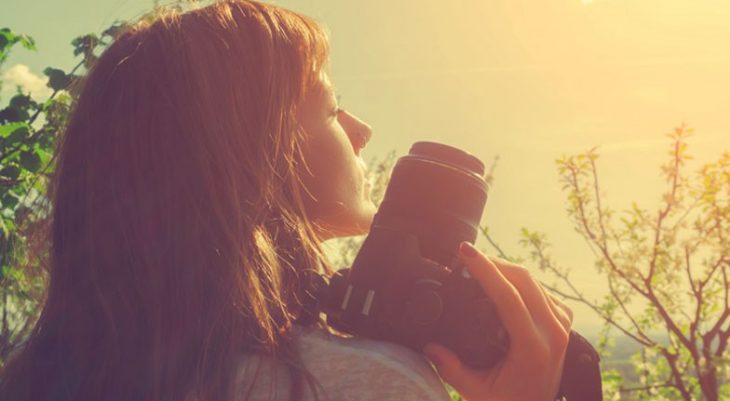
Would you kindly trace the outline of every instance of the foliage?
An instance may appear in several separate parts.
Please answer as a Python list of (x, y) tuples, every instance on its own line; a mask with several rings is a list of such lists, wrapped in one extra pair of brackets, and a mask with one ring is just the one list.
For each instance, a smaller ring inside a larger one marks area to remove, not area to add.
[(567, 196), (567, 212), (576, 229), (594, 253), (596, 273), (605, 278), (609, 293), (604, 299), (589, 299), (570, 278), (570, 271), (555, 261), (549, 252), (550, 247), (545, 234), (523, 229), (521, 243), (529, 252), (529, 258), (554, 279), (544, 285), (564, 298), (587, 305), (606, 322), (606, 330), (600, 348), (607, 352), (608, 329), (617, 330), (644, 347), (632, 359), (639, 382), (627, 387), (616, 370), (605, 370), (606, 399), (621, 399), (621, 395), (636, 400), (715, 400), (730, 398), (728, 383), (730, 360), (726, 353), (730, 336), (730, 306), (728, 302), (730, 263), (730, 154), (726, 152), (715, 162), (705, 164), (691, 176), (686, 171), (686, 162), (691, 159), (687, 152), (687, 139), (693, 131), (683, 124), (668, 135), (672, 139), (668, 162), (660, 168), (668, 186), (656, 210), (649, 210), (636, 204), (619, 214), (604, 205), (596, 163), (599, 158), (595, 148), (581, 154), (561, 157), (557, 162), (560, 179)]
[[(47, 239), (33, 234), (44, 232), (35, 228), (48, 224), (50, 216), (50, 202), (46, 196), (49, 176), (54, 172), (54, 150), (59, 132), (63, 129), (76, 96), (75, 89), (82, 76), (75, 73), (83, 67), (88, 70), (97, 59), (96, 51), (107, 44), (125, 23), (116, 22), (100, 35), (92, 34), (84, 35), (71, 40), (74, 55), (82, 59), (67, 73), (61, 69), (49, 67), (43, 71), (53, 92), (43, 103), (34, 99), (20, 87), (16, 87), (16, 93), (0, 111), (0, 266), (0, 365), (25, 336), (33, 325), (45, 286), (45, 261), (47, 257)], [(19, 43), (27, 50), (36, 51), (35, 41), (29, 36), (15, 33), (7, 27), (0, 30), (0, 66), (5, 61), (14, 45)]]

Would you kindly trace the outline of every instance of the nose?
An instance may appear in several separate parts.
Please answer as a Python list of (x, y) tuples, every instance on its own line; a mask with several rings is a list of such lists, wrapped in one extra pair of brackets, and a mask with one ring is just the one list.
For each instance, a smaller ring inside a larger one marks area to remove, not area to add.
[(340, 115), (340, 121), (356, 151), (358, 151), (366, 145), (372, 136), (372, 127), (354, 115), (344, 110)]

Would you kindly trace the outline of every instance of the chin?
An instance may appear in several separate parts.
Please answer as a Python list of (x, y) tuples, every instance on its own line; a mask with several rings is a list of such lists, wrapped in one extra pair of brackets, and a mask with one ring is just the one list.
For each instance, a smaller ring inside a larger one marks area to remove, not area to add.
[(376, 210), (375, 206), (371, 204), (369, 207), (365, 207), (358, 213), (351, 216), (351, 218), (346, 221), (340, 221), (339, 224), (331, 224), (324, 227), (322, 235), (325, 240), (334, 238), (364, 235), (369, 232)]

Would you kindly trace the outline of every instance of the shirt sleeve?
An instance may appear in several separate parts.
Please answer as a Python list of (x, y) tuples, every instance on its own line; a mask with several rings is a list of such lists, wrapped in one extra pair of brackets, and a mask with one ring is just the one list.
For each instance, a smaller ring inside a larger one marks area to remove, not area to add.
[[(433, 366), (423, 355), (409, 348), (393, 343), (356, 338), (345, 338), (328, 334), (322, 331), (308, 330), (300, 338), (300, 350), (304, 366), (316, 381), (316, 398), (309, 386), (305, 383), (303, 397), (304, 401), (388, 401), (452, 401), (443, 382)], [(236, 400), (257, 400), (288, 401), (289, 375), (283, 362), (261, 356), (249, 356), (243, 361), (238, 378)]]
[(307, 344), (305, 354), (312, 369), (327, 391), (330, 400), (358, 401), (382, 401), (391, 400), (414, 401), (452, 401), (443, 382), (431, 364), (419, 353), (399, 345), (385, 342), (357, 339), (310, 338)]
[(382, 361), (372, 360), (359, 366), (363, 375), (353, 374), (346, 378), (340, 389), (343, 399), (351, 400), (372, 401), (394, 400), (409, 401), (452, 401), (450, 397), (438, 375), (433, 370), (430, 375), (423, 376), (423, 372), (395, 364), (382, 363)]

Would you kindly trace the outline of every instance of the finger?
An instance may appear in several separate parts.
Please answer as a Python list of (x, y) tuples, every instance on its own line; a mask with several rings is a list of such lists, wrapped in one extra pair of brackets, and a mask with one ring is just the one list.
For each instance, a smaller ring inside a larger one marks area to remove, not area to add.
[(441, 377), (448, 383), (455, 388), (465, 388), (466, 382), (469, 381), (469, 373), (465, 371), (465, 367), (456, 354), (451, 351), (447, 348), (437, 343), (429, 343), (424, 347), (423, 352), (426, 357), (433, 363)]
[(565, 302), (553, 295), (547, 292), (547, 290), (546, 289), (546, 293), (555, 304), (565, 311), (566, 314), (569, 318), (571, 322), (572, 323), (574, 315), (572, 310)]
[(571, 318), (565, 310), (555, 302), (557, 300), (546, 292), (544, 288), (541, 287), (551, 309), (553, 313), (558, 319), (565, 330), (569, 332), (571, 325)]
[(536, 329), (531, 315), (519, 291), (502, 273), (495, 264), (468, 242), (462, 242), (459, 249), (459, 258), (465, 265), (467, 270), (494, 302), (498, 314), (510, 336), (510, 340), (513, 344), (513, 349), (521, 349), (531, 343)]
[(539, 325), (553, 330), (566, 331), (565, 327), (560, 318), (560, 313), (552, 308), (550, 303), (542, 287), (534, 279), (526, 268), (508, 262), (494, 257), (493, 262), (497, 267), (517, 289), (524, 300), (527, 307), (531, 314), (534, 321)]
[(569, 327), (572, 327), (574, 316), (572, 309), (566, 304), (563, 301), (549, 293), (545, 289), (545, 292), (549, 299), (558, 307), (563, 311), (567, 318), (569, 323)]

